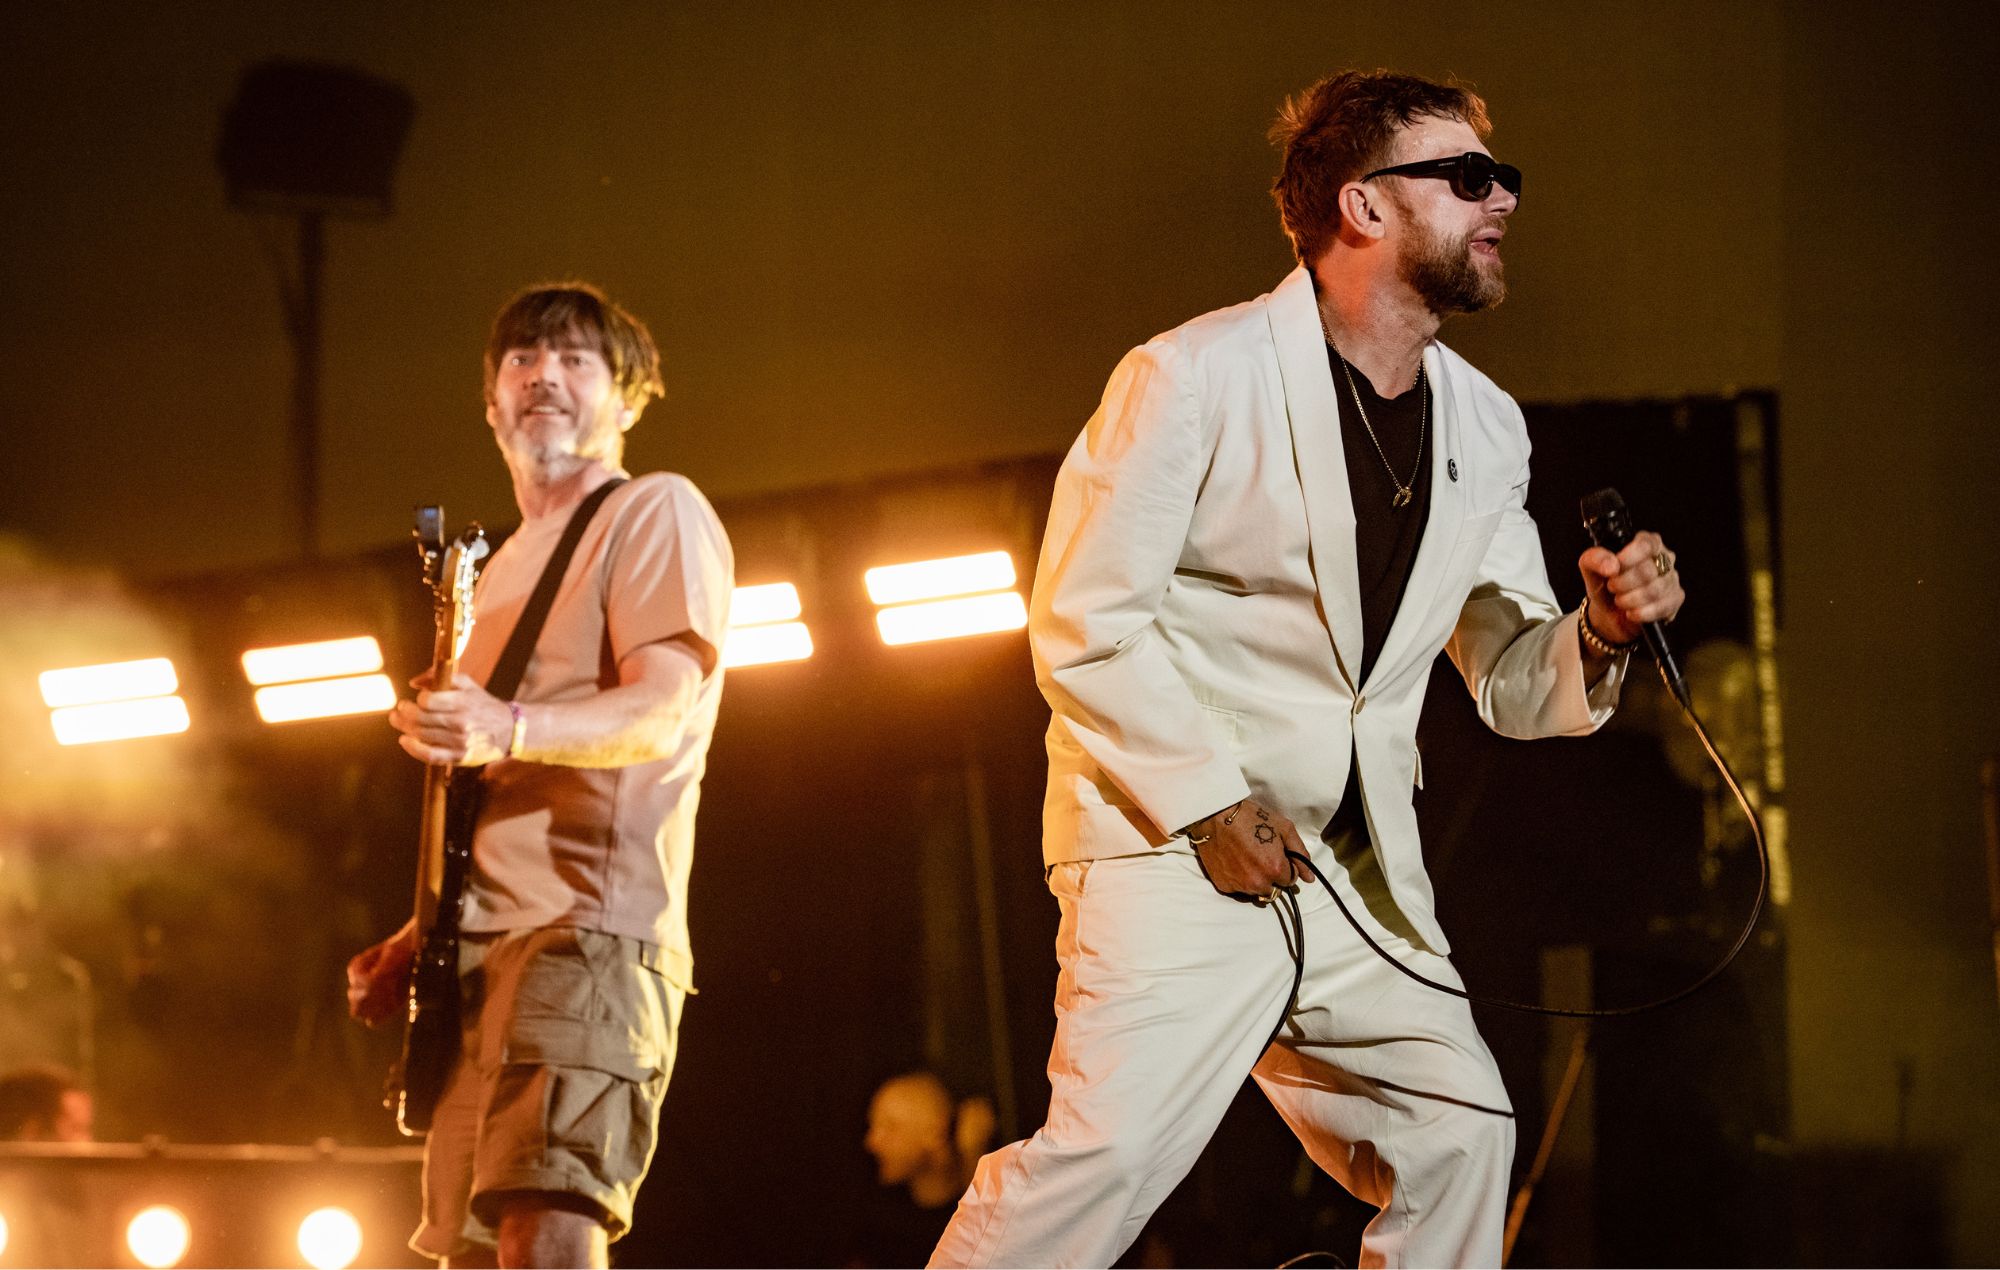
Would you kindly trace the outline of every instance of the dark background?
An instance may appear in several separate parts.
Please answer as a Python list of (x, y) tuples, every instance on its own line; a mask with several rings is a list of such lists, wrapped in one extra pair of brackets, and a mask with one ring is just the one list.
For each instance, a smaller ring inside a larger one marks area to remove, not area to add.
[[(801, 540), (760, 538), (760, 507), (833, 480), (886, 490), (912, 473), (1057, 453), (1124, 348), (1197, 312), (1267, 290), (1289, 264), (1265, 193), (1274, 159), (1260, 137), (1280, 96), (1335, 67), (1384, 65), (1471, 79), (1494, 109), (1496, 151), (1529, 173), (1511, 237), (1508, 305), (1443, 335), (1524, 401), (1568, 408), (1773, 390), (1781, 403), (1782, 688), (1792, 873), (1782, 924), (1783, 1081), (1801, 1227), (1838, 1219), (1902, 1235), (1891, 1214), (1928, 1204), (1940, 1261), (2000, 1260), (1990, 1196), (2000, 1185), (1999, 1031), (1982, 888), (1977, 762), (1999, 750), (1990, 602), (1994, 256), (1982, 173), (1993, 158), (1993, 38), (1974, 6), (1765, 3), (1511, 9), (1431, 2), (1369, 12), (1301, 5), (640, 6), (69, 6), (19, 19), (8, 83), (10, 191), (0, 203), (0, 473), (1, 678), (0, 895), (63, 899), (103, 988), (150, 983), (110, 1025), (169, 1033), (106, 1111), (107, 1133), (304, 1141), (367, 1116), (367, 1096), (307, 1075), (281, 1095), (231, 1086), (231, 1049), (272, 1069), (349, 1042), (336, 1019), (297, 1016), (404, 883), (366, 864), (391, 839), (398, 770), (366, 723), (56, 755), (31, 684), (39, 668), (169, 651), (198, 663), (283, 634), (284, 604), (238, 619), (218, 598), (199, 624), (160, 599), (207, 570), (283, 568), (296, 552), (284, 430), (289, 363), (264, 244), (283, 229), (229, 209), (212, 161), (219, 116), (244, 65), (277, 54), (347, 62), (409, 85), (419, 106), (390, 219), (330, 227), (322, 510), (335, 559), (395, 543), (416, 500), (504, 524), (511, 500), (477, 414), (476, 351), (489, 314), (521, 282), (575, 273), (598, 279), (651, 322), (667, 354), (670, 394), (633, 433), (632, 467), (684, 470), (730, 508), (749, 583), (785, 576)], [(1018, 651), (917, 653), (887, 670), (862, 628), (849, 647), (734, 683), (702, 826), (694, 911), (702, 976), (659, 1171), (645, 1200), (678, 1247), (776, 1251), (798, 1206), (861, 1175), (859, 1093), (922, 1047), (924, 985), (908, 953), (863, 954), (839, 941), (847, 914), (915, 939), (911, 908), (884, 900), (907, 853), (868, 827), (883, 797), (946, 823), (967, 732), (952, 677), (974, 682), (1009, 929), (1052, 921), (1026, 826), (997, 809), (1030, 799), (1038, 714)], [(1593, 748), (1554, 744), (1540, 832), (1581, 895), (1616, 881), (1587, 797), (1668, 831), (1675, 814), (1624, 791), (1648, 741), (1615, 733)], [(1531, 885), (1503, 906), (1457, 854), (1434, 863), (1462, 954), (1532, 985), (1535, 968), (1497, 919), (1596, 942), (1564, 890)], [(1047, 941), (1009, 967), (1024, 1118), (1032, 1120)], [(403, 599), (386, 572), (314, 569), (320, 606), (392, 625)], [(754, 795), (724, 794), (723, 761), (739, 743), (814, 807), (759, 819)], [(896, 718), (811, 759), (796, 730), (804, 701), (851, 701), (828, 733), (893, 699)], [(879, 545), (903, 559), (953, 549), (956, 524), (912, 499)], [(1759, 1211), (1719, 1184), (1687, 1195), (1700, 1221), (1749, 1241)], [(1675, 483), (1636, 504), (1683, 542), (1708, 508)], [(1606, 1048), (1594, 1094), (1604, 1108), (1675, 1096), (1655, 1060), (1623, 1104)], [(770, 1163), (758, 1190), (713, 1190), (732, 1139)], [(1694, 1024), (1627, 1040), (1640, 1058), (1712, 1049)], [(1548, 1037), (1511, 1038), (1493, 1022), (1494, 1047), (1533, 1085)], [(1023, 562), (1040, 526), (1023, 495), (1000, 517)], [(1698, 607), (1735, 602), (1721, 563), (1690, 581)], [(1764, 1077), (1745, 1075), (1718, 1095), (1765, 1116)], [(284, 919), (298, 894), (324, 899), (326, 936)], [(179, 940), (174, 932), (249, 928), (253, 950)], [(827, 1008), (854, 984), (880, 984), (870, 1006)], [(1605, 422), (1608, 449), (1624, 454), (1641, 424)], [(751, 1036), (772, 1066), (740, 1066)]]

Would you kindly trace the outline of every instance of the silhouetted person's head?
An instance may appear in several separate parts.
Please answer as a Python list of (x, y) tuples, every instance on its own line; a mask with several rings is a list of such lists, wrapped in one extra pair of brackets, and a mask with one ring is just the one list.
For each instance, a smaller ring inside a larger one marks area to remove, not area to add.
[(0, 1077), (0, 1140), (31, 1142), (91, 1142), (94, 1110), (92, 1097), (70, 1073), (54, 1066), (25, 1067)]

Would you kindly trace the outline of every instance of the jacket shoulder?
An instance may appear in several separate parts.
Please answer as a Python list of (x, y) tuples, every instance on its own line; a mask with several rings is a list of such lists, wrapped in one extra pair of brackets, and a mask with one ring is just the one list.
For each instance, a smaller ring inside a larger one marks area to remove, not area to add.
[(1156, 337), (1150, 343), (1170, 342), (1190, 361), (1201, 363), (1273, 348), (1269, 325), (1268, 294), (1199, 315)]
[(1497, 415), (1516, 423), (1521, 421), (1521, 411), (1514, 398), (1482, 371), (1441, 341), (1434, 340), (1433, 345), (1439, 356), (1441, 364), (1447, 375), (1463, 385), (1483, 413)]

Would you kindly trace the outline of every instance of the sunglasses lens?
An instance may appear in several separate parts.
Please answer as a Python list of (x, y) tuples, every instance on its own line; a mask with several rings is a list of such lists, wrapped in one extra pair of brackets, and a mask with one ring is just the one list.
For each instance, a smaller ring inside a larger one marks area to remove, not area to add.
[(1453, 184), (1455, 192), (1463, 199), (1475, 201), (1484, 199), (1490, 191), (1494, 179), (1493, 162), (1486, 156), (1477, 152), (1467, 152), (1459, 158), (1453, 172)]
[(1472, 201), (1484, 200), (1490, 193), (1492, 186), (1496, 181), (1507, 191), (1518, 198), (1521, 190), (1521, 175), (1519, 169), (1511, 165), (1495, 163), (1489, 156), (1478, 152), (1469, 152), (1459, 157), (1452, 173), (1454, 190), (1461, 198)]

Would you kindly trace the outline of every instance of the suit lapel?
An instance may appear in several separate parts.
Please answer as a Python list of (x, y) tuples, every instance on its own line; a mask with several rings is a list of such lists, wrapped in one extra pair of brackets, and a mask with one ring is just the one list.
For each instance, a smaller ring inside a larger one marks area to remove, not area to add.
[(1463, 412), (1469, 408), (1462, 383), (1448, 369), (1435, 341), (1425, 348), (1424, 360), (1431, 391), (1431, 495), (1430, 510), (1411, 575), (1395, 617), (1369, 675), (1371, 684), (1394, 672), (1424, 625), (1440, 588), (1466, 512), (1465, 483), (1452, 477), (1458, 453)]
[(1284, 390), (1297, 473), (1304, 498), (1313, 572), (1320, 600), (1321, 616), (1328, 628), (1341, 674), (1353, 687), (1364, 645), (1354, 530), (1355, 519), (1338, 422), (1338, 408), (1312, 280), (1305, 268), (1299, 267), (1272, 292), (1266, 306)]

